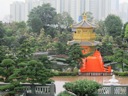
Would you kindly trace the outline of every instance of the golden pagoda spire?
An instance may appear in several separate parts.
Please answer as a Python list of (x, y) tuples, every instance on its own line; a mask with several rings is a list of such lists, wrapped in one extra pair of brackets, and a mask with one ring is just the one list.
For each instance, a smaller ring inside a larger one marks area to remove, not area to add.
[(86, 21), (87, 17), (85, 11), (83, 15), (83, 20)]

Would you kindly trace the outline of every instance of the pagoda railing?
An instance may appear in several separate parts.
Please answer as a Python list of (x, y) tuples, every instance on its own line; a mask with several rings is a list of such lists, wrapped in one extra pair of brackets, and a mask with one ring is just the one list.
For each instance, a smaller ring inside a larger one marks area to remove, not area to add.
[(84, 76), (82, 75), (87, 76), (110, 76), (114, 73), (110, 72), (81, 72), (77, 74)]

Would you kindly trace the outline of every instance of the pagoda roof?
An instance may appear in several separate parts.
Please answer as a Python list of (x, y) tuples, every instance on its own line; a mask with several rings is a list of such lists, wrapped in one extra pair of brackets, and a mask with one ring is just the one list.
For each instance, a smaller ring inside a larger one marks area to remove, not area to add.
[(94, 28), (95, 28), (95, 25), (90, 23), (91, 22), (85, 21), (87, 20), (82, 20), (82, 21), (76, 24), (74, 24), (73, 23), (72, 28), (77, 28), (81, 27), (86, 28), (91, 28), (89, 27)]
[(76, 24), (73, 24), (72, 26), (72, 30), (76, 30), (78, 28), (95, 28), (96, 26), (87, 20), (85, 13), (83, 16), (83, 20)]

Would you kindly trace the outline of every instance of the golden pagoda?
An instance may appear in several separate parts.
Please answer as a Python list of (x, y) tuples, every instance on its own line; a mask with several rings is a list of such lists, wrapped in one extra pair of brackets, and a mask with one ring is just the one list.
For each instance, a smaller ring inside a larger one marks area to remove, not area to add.
[(89, 22), (88, 21), (86, 16), (84, 13), (82, 21), (77, 24), (73, 24), (72, 27), (73, 35), (73, 39), (72, 41), (68, 41), (69, 46), (70, 45), (74, 45), (73, 44), (77, 43), (83, 48), (82, 53), (85, 54), (92, 52), (94, 52), (93, 55), (89, 56), (88, 57), (83, 59), (83, 63), (81, 69), (80, 67), (80, 72), (83, 73), (94, 75), (96, 73), (98, 74), (99, 72), (99, 75), (104, 73), (109, 74), (107, 73), (111, 73), (111, 68), (110, 66), (104, 67), (104, 65), (101, 54), (100, 53), (96, 48), (96, 44), (97, 45), (101, 42), (95, 41), (96, 37), (96, 33), (94, 32), (95, 28), (95, 25)]

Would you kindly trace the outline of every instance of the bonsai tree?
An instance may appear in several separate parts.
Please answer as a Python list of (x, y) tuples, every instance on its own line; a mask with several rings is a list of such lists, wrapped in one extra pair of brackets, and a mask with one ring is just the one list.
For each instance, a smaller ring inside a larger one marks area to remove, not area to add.
[(14, 80), (20, 82), (23, 82), (21, 83), (26, 82), (27, 77), (26, 70), (27, 62), (22, 62), (18, 64), (17, 63), (17, 68), (13, 70), (15, 71), (13, 73), (10, 77), (10, 80), (14, 81), (12, 80), (16, 79)]
[(0, 76), (0, 81), (8, 83), (12, 81), (8, 78), (13, 74), (13, 71), (15, 67), (15, 62), (11, 59), (4, 59), (0, 65), (0, 74), (1, 78)]
[(0, 65), (0, 77), (1, 75), (0, 80), (1, 81), (5, 83), (10, 83), (8, 84), (7, 84), (0, 86), (0, 91), (7, 91), (8, 89), (8, 95), (10, 96), (14, 96), (15, 92), (16, 94), (17, 89), (16, 88), (20, 86), (18, 82), (12, 81), (14, 80), (9, 78), (14, 74), (15, 66), (15, 62), (11, 59), (4, 59)]
[(53, 74), (50, 70), (45, 68), (43, 64), (44, 63), (39, 62), (35, 60), (30, 60), (27, 65), (26, 68), (26, 73), (28, 80), (27, 82), (32, 83), (32, 84), (35, 83), (45, 84), (49, 82), (50, 81), (49, 77), (50, 79), (53, 75)]
[(17, 79), (15, 80), (23, 83), (26, 82), (34, 84), (35, 83), (45, 84), (50, 80), (49, 77), (50, 79), (53, 75), (53, 74), (50, 70), (45, 68), (43, 63), (40, 62), (36, 60), (31, 60), (27, 62), (22, 62), (18, 64), (18, 68), (16, 70), (15, 68), (14, 74), (9, 78), (12, 79)]
[(67, 53), (68, 57), (67, 62), (72, 69), (73, 72), (73, 68), (76, 67), (80, 67), (82, 64), (82, 59), (92, 54), (92, 52), (87, 54), (83, 54), (82, 52), (83, 48), (81, 48), (79, 44), (76, 43), (76, 44), (71, 45), (68, 50), (68, 55)]

